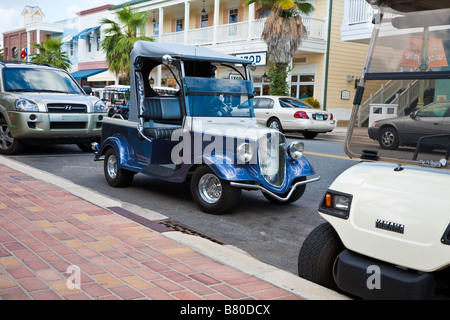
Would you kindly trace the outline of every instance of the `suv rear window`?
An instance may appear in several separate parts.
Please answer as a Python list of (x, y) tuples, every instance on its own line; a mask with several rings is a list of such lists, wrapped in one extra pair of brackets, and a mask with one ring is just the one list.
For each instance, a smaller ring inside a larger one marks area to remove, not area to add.
[(5, 91), (22, 92), (51, 92), (75, 94), (81, 94), (83, 93), (77, 84), (69, 75), (64, 72), (56, 70), (51, 70), (36, 68), (37, 69), (29, 68), (4, 68), (3, 71), (4, 85)]

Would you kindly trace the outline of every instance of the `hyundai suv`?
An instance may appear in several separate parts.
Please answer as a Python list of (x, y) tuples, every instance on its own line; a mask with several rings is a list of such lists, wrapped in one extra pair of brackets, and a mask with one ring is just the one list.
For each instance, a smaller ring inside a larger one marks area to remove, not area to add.
[(106, 115), (106, 108), (103, 102), (96, 97), (88, 95), (83, 89), (67, 72), (49, 65), (4, 61), (0, 63), (0, 154), (12, 155), (22, 152), (27, 144), (48, 144), (52, 143), (65, 144), (77, 144), (82, 151), (90, 151), (90, 143), (99, 139), (101, 135), (102, 120)]

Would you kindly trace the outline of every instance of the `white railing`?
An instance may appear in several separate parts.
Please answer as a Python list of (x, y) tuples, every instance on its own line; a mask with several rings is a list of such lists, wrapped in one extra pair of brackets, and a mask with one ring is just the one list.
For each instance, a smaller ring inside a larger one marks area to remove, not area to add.
[(325, 21), (322, 19), (313, 18), (309, 17), (302, 17), (303, 24), (304, 24), (307, 30), (307, 38), (314, 39), (325, 40)]
[[(187, 33), (187, 39), (186, 44), (191, 45), (210, 45), (216, 43), (225, 43), (241, 41), (245, 41), (257, 39), (261, 39), (266, 18), (255, 20), (216, 26), (216, 32), (214, 27), (209, 27), (190, 30)], [(326, 20), (308, 17), (302, 17), (305, 26), (307, 31), (307, 39), (325, 40), (325, 21)], [(178, 32), (162, 34), (161, 41), (165, 43), (174, 43), (185, 44), (185, 33), (182, 31)], [(216, 39), (214, 39), (215, 31), (217, 35)], [(158, 41), (157, 36), (154, 40)]]
[(416, 80), (408, 85), (406, 89), (401, 93), (396, 95), (395, 99), (390, 103), (394, 104), (398, 104), (397, 112), (399, 117), (405, 115), (404, 110), (411, 105), (412, 102), (419, 98), (420, 85), (420, 81), (424, 81), (424, 90), (431, 88), (433, 84), (433, 80), (426, 79), (424, 80)]
[[(419, 92), (420, 80), (417, 80), (410, 82), (405, 86), (404, 81), (398, 80), (391, 80), (380, 88), (375, 94), (371, 94), (369, 99), (360, 105), (358, 116), (358, 126), (361, 127), (364, 122), (369, 118), (370, 108), (370, 104), (384, 104), (389, 101), (389, 104), (397, 105), (397, 116), (404, 116), (404, 110), (410, 106), (413, 102), (419, 98)], [(422, 80), (425, 81), (424, 87), (426, 90), (433, 86), (432, 80)], [(403, 92), (399, 93), (400, 89)]]
[(248, 38), (248, 32), (249, 22), (240, 22), (236, 23), (221, 25), (217, 26), (217, 43), (233, 42), (247, 40)]
[(345, 9), (348, 10), (348, 24), (351, 25), (365, 23), (370, 22), (373, 16), (373, 9), (369, 3), (365, 0), (347, 0)]
[(385, 84), (383, 84), (379, 90), (375, 93), (370, 95), (369, 99), (362, 103), (360, 106), (358, 114), (358, 126), (360, 126), (369, 118), (370, 108), (370, 104), (384, 104), (396, 94), (402, 87), (402, 81), (391, 80)]

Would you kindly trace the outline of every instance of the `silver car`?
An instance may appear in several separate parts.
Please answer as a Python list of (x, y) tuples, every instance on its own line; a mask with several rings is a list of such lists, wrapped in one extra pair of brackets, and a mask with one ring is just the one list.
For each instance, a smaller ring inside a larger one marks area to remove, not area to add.
[(69, 74), (62, 70), (51, 66), (16, 62), (0, 62), (0, 154), (16, 154), (21, 152), (27, 144), (47, 143), (67, 143), (76, 144), (84, 151), (90, 151), (90, 143), (101, 138), (102, 121), (106, 114), (106, 108), (103, 102), (96, 97), (88, 95)]

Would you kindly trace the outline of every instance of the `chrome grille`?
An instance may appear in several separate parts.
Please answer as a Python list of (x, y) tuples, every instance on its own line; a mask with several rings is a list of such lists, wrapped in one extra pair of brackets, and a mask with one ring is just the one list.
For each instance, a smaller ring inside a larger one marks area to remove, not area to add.
[(286, 169), (286, 140), (284, 135), (277, 131), (273, 131), (259, 138), (258, 143), (258, 159), (260, 171), (265, 180), (272, 185), (279, 187), (282, 185), (285, 179)]
[(52, 104), (47, 104), (47, 109), (49, 113), (87, 113), (87, 106), (82, 104), (60, 103), (56, 104), (55, 102), (54, 104), (50, 103)]

